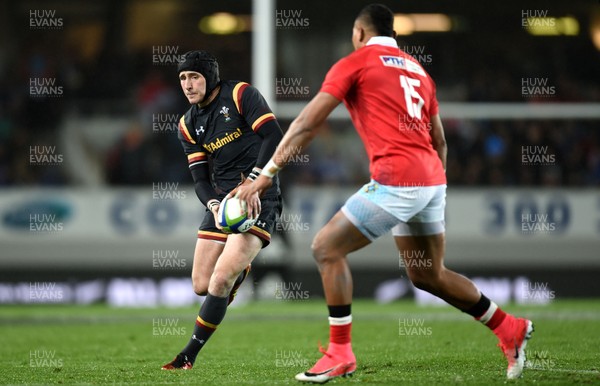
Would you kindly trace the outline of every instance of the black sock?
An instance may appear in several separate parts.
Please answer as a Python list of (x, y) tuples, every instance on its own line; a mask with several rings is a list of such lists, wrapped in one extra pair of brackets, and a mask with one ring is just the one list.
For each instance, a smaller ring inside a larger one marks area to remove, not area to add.
[(233, 286), (239, 285), (244, 279), (245, 277), (245, 270), (243, 270), (239, 275), (235, 282)]
[(351, 315), (351, 304), (347, 304), (349, 305), (333, 306), (328, 306), (329, 311), (329, 315), (330, 317), (339, 318), (345, 317)]
[(192, 337), (186, 346), (181, 352), (181, 354), (186, 355), (189, 361), (190, 360), (193, 364), (199, 352), (222, 321), (226, 313), (228, 301), (228, 297), (223, 298), (214, 296), (209, 293), (206, 298), (200, 309), (198, 317), (196, 321)]
[(466, 313), (467, 313), (475, 318), (479, 318), (480, 317), (486, 313), (490, 307), (491, 303), (490, 299), (485, 296), (486, 295), (481, 294), (481, 296), (479, 300), (475, 305), (470, 308), (466, 310), (461, 310)]

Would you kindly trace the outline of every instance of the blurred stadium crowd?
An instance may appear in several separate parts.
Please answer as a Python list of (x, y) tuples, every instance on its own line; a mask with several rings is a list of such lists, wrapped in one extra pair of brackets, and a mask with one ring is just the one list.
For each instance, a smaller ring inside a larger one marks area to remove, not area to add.
[[(191, 181), (175, 130), (154, 131), (153, 123), (157, 115), (182, 114), (188, 107), (182, 95), (172, 66), (155, 66), (148, 58), (148, 52), (127, 53), (108, 47), (91, 60), (84, 60), (74, 49), (64, 48), (58, 55), (50, 43), (32, 40), (24, 42), (20, 57), (4, 66), (0, 80), (0, 186), (77, 185), (67, 168), (45, 164), (32, 167), (29, 156), (32, 148), (48, 145), (61, 152), (60, 134), (66, 120), (71, 116), (86, 117), (99, 116), (128, 118), (129, 123), (107, 149), (99, 151), (89, 144), (91, 158), (101, 171), (102, 183), (111, 186), (146, 185), (161, 181), (187, 183)], [(541, 70), (517, 58), (495, 54), (494, 46), (487, 48), (477, 63), (470, 63), (467, 76), (450, 76), (441, 57), (428, 69), (438, 84), (438, 92), (448, 145), (448, 180), (452, 186), (600, 186), (600, 141), (597, 120), (474, 120), (444, 119), (443, 102), (505, 102), (546, 103), (547, 98), (525, 98), (521, 88), (521, 79)], [(366, 159), (362, 146), (349, 121), (333, 121), (307, 151), (307, 157), (292, 165), (294, 172), (283, 177), (291, 183), (306, 184), (356, 185), (369, 180)], [(560, 71), (570, 67), (569, 62), (543, 73), (550, 78), (554, 92), (549, 102), (600, 102), (600, 85), (580, 78), (575, 71)], [(52, 78), (65, 90), (59, 95), (32, 97), (29, 91), (30, 78)], [(523, 163), (522, 152), (529, 146), (541, 146), (553, 161), (529, 165)], [(249, 67), (249, 59), (236, 64), (234, 58), (218, 54), (224, 67), (230, 70), (236, 66)], [(280, 120), (285, 131), (290, 120)], [(311, 87), (311, 97), (318, 89), (318, 85)], [(597, 70), (583, 68), (588, 74)]]
[[(489, 120), (444, 120), (448, 146), (448, 178), (451, 185), (476, 186), (529, 186), (550, 185), (573, 186), (600, 186), (600, 141), (597, 121), (575, 120)], [(71, 63), (56, 63), (39, 52), (32, 52), (23, 62), (22, 70), (3, 80), (0, 95), (0, 185), (68, 185), (72, 183), (64, 168), (48, 165), (31, 166), (29, 157), (31, 146), (55, 145), (65, 115), (76, 105), (84, 116), (87, 110), (95, 107), (81, 102), (92, 89), (97, 96), (105, 90), (97, 83), (114, 72), (110, 69), (89, 69), (87, 73), (95, 75), (87, 78), (84, 70)], [(118, 97), (134, 110), (131, 124), (109, 150), (97, 156), (97, 161), (102, 167), (106, 185), (142, 185), (160, 181), (190, 183), (190, 178), (175, 130), (156, 132), (152, 124), (154, 114), (183, 112), (188, 108), (179, 93), (177, 81), (173, 77), (167, 80), (164, 72), (151, 68), (139, 83), (119, 89), (119, 93), (131, 93), (125, 98), (105, 89), (106, 98)], [(360, 184), (368, 179), (365, 157), (361, 144), (350, 123), (346, 121), (332, 123), (308, 150), (304, 161), (293, 164), (294, 177), (288, 182), (302, 184)], [(56, 78), (58, 83), (78, 92), (62, 98), (31, 98), (25, 85), (30, 74)], [(522, 152), (528, 146), (542, 146), (554, 161), (545, 164), (523, 165)], [(477, 93), (477, 101), (493, 100), (494, 94), (484, 94), (484, 88)], [(506, 82), (499, 78), (497, 88), (506, 88)], [(477, 82), (467, 85), (467, 89), (478, 89)], [(284, 130), (290, 121), (281, 120)]]

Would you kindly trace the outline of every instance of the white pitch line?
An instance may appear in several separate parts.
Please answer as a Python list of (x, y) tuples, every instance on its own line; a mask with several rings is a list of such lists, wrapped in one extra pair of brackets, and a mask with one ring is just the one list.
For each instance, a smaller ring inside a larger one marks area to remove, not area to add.
[(571, 373), (584, 374), (596, 374), (600, 375), (600, 371), (598, 370), (585, 370), (575, 369), (545, 368), (538, 368), (532, 367), (534, 368), (526, 368), (525, 371), (530, 370), (540, 371), (559, 372)]

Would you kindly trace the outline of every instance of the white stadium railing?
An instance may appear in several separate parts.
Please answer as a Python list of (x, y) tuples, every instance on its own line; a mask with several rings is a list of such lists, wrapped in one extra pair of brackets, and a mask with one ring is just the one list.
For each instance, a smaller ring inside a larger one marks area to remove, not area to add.
[[(600, 119), (600, 103), (474, 103), (446, 102), (440, 101), (440, 114), (443, 119), (472, 119), (476, 120), (525, 119), (554, 119), (558, 120), (567, 119)], [(296, 117), (308, 101), (281, 101), (276, 103), (275, 110), (279, 119), (292, 119)], [(335, 119), (350, 119), (349, 114), (344, 106), (340, 104), (329, 117)]]

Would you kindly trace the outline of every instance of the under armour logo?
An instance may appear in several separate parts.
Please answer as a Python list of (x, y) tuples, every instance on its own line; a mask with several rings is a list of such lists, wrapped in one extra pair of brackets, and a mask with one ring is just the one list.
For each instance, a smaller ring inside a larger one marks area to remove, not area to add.
[(258, 224), (256, 225), (260, 227), (264, 227), (266, 226), (266, 222), (259, 220), (258, 220), (256, 224)]
[(201, 134), (199, 133), (204, 133), (205, 129), (204, 131), (204, 126), (200, 126), (200, 128), (198, 129), (196, 129), (196, 134), (199, 135)]
[(205, 342), (205, 340), (201, 340), (197, 338), (195, 334), (193, 336), (192, 334), (192, 339), (197, 341), (201, 344), (204, 344)]

